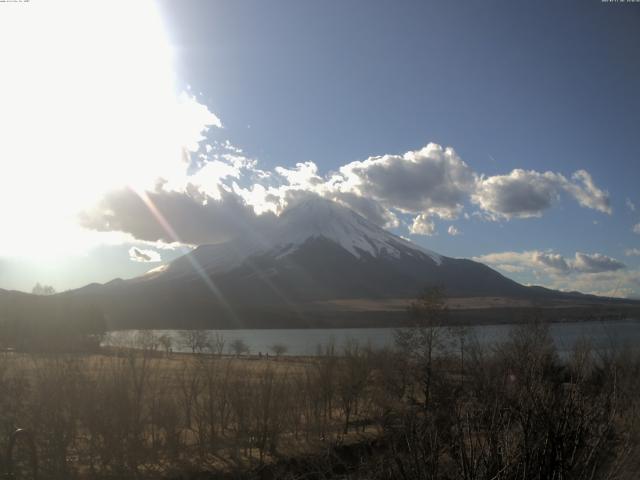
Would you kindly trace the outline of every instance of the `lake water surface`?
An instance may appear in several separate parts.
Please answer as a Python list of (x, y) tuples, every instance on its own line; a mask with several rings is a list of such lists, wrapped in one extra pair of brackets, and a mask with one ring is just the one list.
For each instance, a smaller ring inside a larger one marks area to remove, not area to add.
[[(228, 352), (228, 346), (234, 339), (242, 339), (249, 347), (252, 354), (271, 352), (271, 345), (282, 344), (286, 346), (288, 355), (316, 355), (319, 347), (334, 345), (338, 352), (347, 342), (356, 341), (361, 345), (370, 345), (374, 347), (392, 346), (394, 341), (394, 328), (370, 328), (352, 329), (268, 329), (210, 330), (211, 334), (219, 334), (223, 336), (226, 344), (225, 351)], [(634, 348), (640, 347), (640, 320), (616, 320), (614, 321), (591, 321), (568, 323), (555, 323), (550, 326), (551, 334), (559, 352), (569, 352), (578, 341), (588, 340), (594, 348), (605, 349), (612, 346), (626, 346)], [(501, 325), (485, 325), (469, 327), (470, 337), (476, 339), (481, 345), (490, 346), (507, 339), (513, 325), (503, 324)], [(133, 346), (136, 338), (140, 331), (136, 330), (112, 331), (104, 344), (116, 346)], [(182, 344), (180, 330), (153, 330), (156, 335), (169, 335), (172, 339), (172, 349), (177, 352), (190, 351), (188, 347)]]

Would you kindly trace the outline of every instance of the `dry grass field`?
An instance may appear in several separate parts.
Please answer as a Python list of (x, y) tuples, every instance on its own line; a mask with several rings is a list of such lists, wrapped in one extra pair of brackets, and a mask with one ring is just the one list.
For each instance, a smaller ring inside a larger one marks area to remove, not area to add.
[[(140, 335), (137, 348), (105, 349), (92, 354), (32, 353), (3, 352), (0, 356), (0, 432), (2, 441), (17, 427), (25, 428), (34, 435), (41, 479), (120, 479), (273, 478), (434, 479), (460, 478), (465, 480), (570, 478), (583, 480), (603, 478), (635, 479), (640, 469), (637, 458), (640, 435), (640, 358), (630, 351), (599, 353), (582, 344), (567, 360), (559, 361), (545, 325), (519, 326), (504, 344), (492, 350), (465, 341), (464, 329), (458, 331), (458, 343), (443, 356), (434, 353), (443, 333), (442, 327), (420, 325), (400, 336), (395, 349), (374, 350), (351, 343), (339, 351), (329, 349), (314, 357), (179, 354), (162, 351), (148, 333)], [(29, 477), (28, 445), (18, 445), (16, 456), (21, 470)]]
[[(224, 356), (176, 353), (168, 354), (155, 350), (110, 349), (94, 354), (41, 354), (6, 352), (0, 356), (0, 401), (7, 407), (0, 425), (5, 436), (17, 427), (28, 429), (36, 438), (42, 471), (46, 478), (147, 478), (170, 477), (178, 472), (204, 470), (222, 472), (233, 472), (272, 462), (275, 458), (304, 456), (324, 451), (328, 446), (370, 437), (375, 429), (345, 425), (345, 404), (358, 401), (359, 391), (339, 398), (334, 377), (342, 360), (332, 356), (330, 361), (309, 357)], [(349, 415), (355, 426), (365, 413), (356, 410)]]

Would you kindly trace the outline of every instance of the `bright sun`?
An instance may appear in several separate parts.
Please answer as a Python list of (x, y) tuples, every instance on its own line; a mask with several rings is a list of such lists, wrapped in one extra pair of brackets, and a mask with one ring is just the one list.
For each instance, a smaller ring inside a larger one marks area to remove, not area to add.
[(37, 2), (6, 4), (0, 17), (0, 57), (3, 63), (0, 83), (0, 217), (2, 224), (0, 255), (56, 256), (84, 248), (92, 234), (81, 230), (75, 221), (78, 211), (90, 206), (107, 190), (127, 185), (139, 189), (151, 187), (158, 177), (178, 183), (186, 176), (185, 151), (195, 151), (207, 125), (221, 126), (219, 119), (190, 95), (176, 91), (170, 49), (157, 8), (151, 1), (105, 2), (71, 1)]

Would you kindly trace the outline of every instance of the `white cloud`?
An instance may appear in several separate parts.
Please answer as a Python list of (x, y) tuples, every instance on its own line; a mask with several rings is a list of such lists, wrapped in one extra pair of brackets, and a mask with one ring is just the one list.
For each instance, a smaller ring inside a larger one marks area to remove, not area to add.
[(586, 170), (578, 170), (572, 176), (573, 183), (567, 181), (563, 186), (578, 202), (581, 206), (605, 213), (609, 214), (613, 213), (610, 203), (608, 192), (602, 190), (595, 186), (591, 175)]
[(131, 234), (135, 239), (149, 241), (178, 242), (191, 245), (196, 245), (222, 242), (243, 235), (254, 235), (272, 220), (272, 214), (256, 215), (253, 209), (234, 193), (221, 190), (221, 195), (219, 199), (208, 197), (197, 190), (180, 192), (159, 188), (152, 192), (147, 192), (141, 195), (129, 189), (122, 189), (111, 192), (103, 197), (102, 201), (93, 208), (84, 212), (80, 217), (81, 224), (87, 228), (99, 231), (119, 231)]
[(295, 167), (291, 169), (280, 167), (275, 168), (276, 173), (285, 178), (290, 186), (301, 188), (307, 190), (312, 190), (317, 186), (323, 182), (323, 180), (318, 174), (318, 167), (314, 162), (309, 161), (301, 163), (297, 163)]
[(625, 202), (627, 207), (631, 212), (635, 212), (636, 210), (636, 206), (633, 201), (629, 198), (626, 198), (626, 202)]
[[(481, 208), (477, 215), (494, 220), (538, 216), (560, 199), (560, 193), (568, 191), (585, 207), (603, 210), (608, 197), (594, 185), (590, 176), (584, 170), (575, 173), (571, 182), (560, 173), (514, 170), (506, 175), (480, 177), (450, 148), (431, 143), (421, 149), (398, 155), (384, 155), (350, 163), (324, 176), (313, 161), (300, 162), (291, 168), (277, 167), (272, 171), (259, 170), (257, 160), (250, 158), (227, 141), (209, 144), (208, 153), (199, 153), (196, 169), (188, 174), (186, 169), (172, 180), (162, 179), (145, 191), (184, 242), (191, 244), (201, 242), (212, 243), (226, 239), (255, 228), (255, 224), (268, 222), (270, 215), (281, 213), (288, 205), (311, 193), (342, 203), (383, 228), (394, 228), (401, 225), (401, 215), (412, 215), (409, 232), (419, 235), (435, 235), (436, 219), (453, 220), (459, 217), (470, 218), (464, 207), (470, 201)], [(101, 201), (83, 213), (82, 222), (84, 226), (102, 231), (117, 230), (132, 234), (136, 238), (148, 241), (159, 240), (172, 241), (147, 208), (131, 208), (141, 202), (132, 194), (121, 189), (105, 194)], [(452, 225), (447, 229), (450, 235), (460, 234), (459, 229)], [(137, 225), (135, 215), (142, 215)]]
[(385, 208), (398, 210), (407, 213), (425, 213), (449, 219), (456, 218), (475, 183), (475, 176), (471, 169), (456, 153), (452, 148), (445, 148), (433, 143), (419, 150), (407, 152), (403, 155), (384, 155), (350, 163), (340, 168), (338, 173), (333, 175), (328, 181), (328, 189), (343, 192), (352, 192), (365, 197), (371, 198), (381, 203)]
[(534, 252), (533, 259), (535, 265), (540, 265), (552, 270), (563, 273), (568, 273), (571, 269), (570, 265), (570, 261), (567, 261), (562, 255), (554, 253), (548, 252)]
[(613, 258), (599, 253), (592, 254), (588, 254), (577, 252), (572, 263), (572, 269), (578, 272), (591, 273), (597, 273), (615, 271), (625, 268), (624, 264)]
[(559, 197), (558, 187), (562, 184), (564, 178), (553, 172), (540, 173), (535, 171), (528, 171), (517, 169), (506, 175), (498, 175), (480, 179), (475, 192), (472, 196), (472, 201), (477, 204), (485, 211), (497, 218), (517, 218), (537, 217), (541, 216), (543, 211), (549, 208)]
[(448, 234), (452, 236), (456, 236), (460, 234), (461, 233), (454, 225), (450, 225), (447, 230)]
[[(224, 180), (231, 178), (239, 178), (241, 174), (240, 166), (218, 160), (214, 160), (205, 163), (203, 167), (198, 172), (193, 175), (189, 176), (183, 188), (187, 190), (198, 191), (214, 199), (220, 200), (221, 195), (221, 186)], [(175, 189), (179, 188), (176, 184)]]
[(639, 234), (640, 236), (640, 223), (638, 223), (634, 225), (632, 229), (634, 233)]
[(567, 258), (560, 254), (550, 251), (532, 251), (515, 252), (511, 251), (481, 255), (473, 259), (502, 269), (506, 265), (517, 268), (504, 269), (508, 271), (520, 271), (525, 268), (558, 275), (564, 275), (582, 273), (586, 274), (608, 272), (624, 269), (625, 265), (621, 262), (611, 257), (598, 253), (589, 254), (580, 252), (576, 252), (573, 258)]
[(640, 270), (623, 270), (586, 274), (581, 274), (565, 277), (552, 277), (547, 286), (551, 288), (567, 291), (578, 291), (597, 295), (626, 298), (636, 298), (640, 297)]
[(129, 250), (129, 257), (131, 261), (145, 263), (160, 262), (161, 258), (160, 253), (153, 250), (136, 248), (137, 247), (131, 247)]
[(425, 214), (420, 214), (414, 218), (413, 222), (410, 228), (410, 233), (417, 235), (431, 236), (435, 234), (435, 225), (433, 221), (429, 215)]
[(573, 257), (565, 257), (552, 251), (534, 251), (512, 252), (511, 251), (495, 253), (474, 257), (474, 260), (485, 263), (501, 271), (511, 274), (522, 279), (534, 277), (535, 283), (549, 288), (566, 291), (578, 291), (599, 295), (623, 297), (637, 297), (640, 293), (640, 271), (626, 268), (624, 264), (615, 259), (599, 253), (587, 254), (579, 252), (575, 253)]
[(638, 248), (631, 248), (626, 250), (625, 251), (625, 255), (628, 256), (640, 256), (640, 249)]
[(326, 196), (332, 200), (336, 201), (350, 208), (365, 218), (384, 228), (393, 228), (398, 227), (400, 223), (395, 213), (384, 207), (379, 202), (367, 197), (360, 196), (352, 192), (336, 192), (335, 194), (327, 193)]
[(540, 217), (549, 208), (560, 199), (561, 192), (565, 191), (572, 195), (581, 206), (605, 213), (611, 214), (612, 210), (609, 203), (609, 195), (594, 185), (591, 175), (582, 169), (574, 173), (571, 182), (561, 174), (549, 171), (542, 173), (531, 170), (514, 169), (510, 174), (479, 178), (476, 190), (471, 197), (472, 202), (478, 205), (494, 219), (501, 219)]

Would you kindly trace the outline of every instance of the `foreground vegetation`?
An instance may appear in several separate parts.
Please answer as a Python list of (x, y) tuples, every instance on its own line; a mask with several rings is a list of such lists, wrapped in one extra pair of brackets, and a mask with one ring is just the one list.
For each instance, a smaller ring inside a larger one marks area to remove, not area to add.
[[(534, 321), (515, 327), (507, 341), (489, 348), (480, 346), (464, 327), (449, 327), (444, 297), (439, 290), (428, 291), (412, 305), (414, 326), (397, 331), (395, 348), (376, 350), (351, 342), (339, 347), (323, 346), (315, 357), (286, 357), (286, 345), (272, 345), (273, 357), (251, 357), (241, 339), (226, 345), (223, 337), (196, 330), (184, 332), (181, 341), (191, 354), (173, 354), (171, 338), (142, 331), (128, 348), (99, 348), (101, 322), (93, 322), (88, 329), (41, 329), (18, 322), (6, 324), (1, 343), (12, 346), (0, 354), (0, 451), (6, 453), (11, 432), (23, 427), (30, 433), (19, 436), (14, 450), (17, 478), (33, 478), (36, 469), (43, 479), (333, 478), (378, 479), (546, 480), (633, 479), (640, 477), (640, 357), (637, 351), (612, 348), (596, 351), (585, 341), (562, 357), (556, 352), (546, 324)], [(84, 311), (80, 317), (99, 318)]]
[[(0, 359), (0, 432), (3, 439), (18, 426), (33, 432), (39, 458), (40, 478), (224, 478), (203, 472), (237, 478), (554, 479), (637, 478), (640, 428), (640, 358), (628, 351), (595, 352), (585, 342), (566, 358), (559, 360), (545, 326), (537, 323), (516, 328), (507, 342), (490, 349), (482, 349), (461, 330), (454, 332), (455, 344), (443, 345), (443, 328), (426, 324), (399, 333), (397, 349), (375, 351), (352, 343), (339, 350), (328, 348), (316, 358), (271, 358), (227, 357), (216, 354), (169, 354), (149, 346), (149, 338), (141, 338), (138, 350), (123, 349), (96, 354), (37, 354), (5, 353)], [(24, 471), (30, 470), (27, 445), (18, 445), (16, 454)]]

